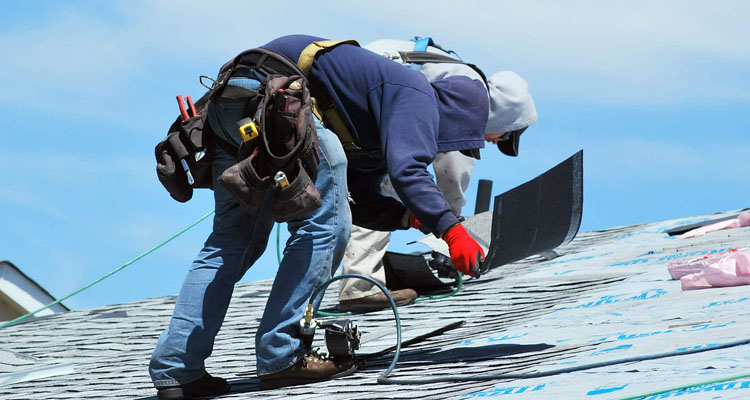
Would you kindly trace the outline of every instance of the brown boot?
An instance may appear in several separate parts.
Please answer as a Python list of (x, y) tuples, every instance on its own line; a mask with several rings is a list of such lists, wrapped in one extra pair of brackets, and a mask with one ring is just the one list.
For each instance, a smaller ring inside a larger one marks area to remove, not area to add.
[[(382, 292), (381, 292), (361, 298), (340, 301), (338, 307), (339, 311), (344, 312), (364, 313), (374, 311), (385, 309), (390, 307), (390, 303), (387, 298)], [(389, 291), (390, 294), (397, 306), (403, 306), (413, 303), (418, 294), (412, 289), (407, 288), (399, 290)]]
[(287, 369), (270, 374), (260, 376), (260, 385), (262, 389), (272, 389), (285, 386), (299, 385), (323, 381), (349, 375), (357, 370), (357, 366), (352, 357), (342, 357), (330, 358), (321, 356), (315, 351), (312, 352)]

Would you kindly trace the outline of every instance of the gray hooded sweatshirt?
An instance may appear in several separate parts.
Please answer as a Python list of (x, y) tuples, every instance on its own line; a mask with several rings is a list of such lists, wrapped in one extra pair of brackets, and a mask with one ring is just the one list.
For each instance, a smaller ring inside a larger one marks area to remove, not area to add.
[[(536, 122), (538, 118), (533, 101), (529, 91), (527, 82), (517, 74), (511, 71), (500, 71), (490, 76), (488, 80), (488, 88), (490, 104), (489, 116), (485, 132), (490, 133), (508, 132), (525, 128)], [(464, 64), (442, 63), (427, 63), (421, 66), (420, 72), (426, 76), (431, 83), (453, 76), (463, 76), (473, 79), (482, 80), (481, 76), (472, 68)], [(383, 39), (368, 44), (364, 48), (403, 64), (398, 51), (414, 51), (414, 42), (405, 40)], [(426, 51), (456, 58), (457, 57), (438, 48), (429, 45)]]

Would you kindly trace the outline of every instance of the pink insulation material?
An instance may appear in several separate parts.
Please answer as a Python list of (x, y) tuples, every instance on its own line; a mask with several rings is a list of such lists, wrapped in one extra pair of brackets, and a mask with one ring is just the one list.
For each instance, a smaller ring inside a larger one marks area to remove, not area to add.
[(683, 290), (688, 290), (745, 285), (750, 284), (750, 247), (749, 248), (735, 249), (719, 254), (714, 254), (688, 261), (676, 261), (668, 263), (668, 269), (672, 279), (680, 279)]
[(709, 225), (691, 230), (679, 236), (680, 239), (699, 237), (711, 232), (719, 230), (750, 226), (750, 212), (744, 212), (736, 218), (719, 222)]

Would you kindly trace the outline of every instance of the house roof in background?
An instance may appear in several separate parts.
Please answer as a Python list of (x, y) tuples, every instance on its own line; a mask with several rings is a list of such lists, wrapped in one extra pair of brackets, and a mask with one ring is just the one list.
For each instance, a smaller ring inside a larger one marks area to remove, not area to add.
[[(750, 244), (750, 228), (719, 231), (692, 240), (670, 237), (664, 232), (676, 226), (731, 214), (725, 213), (581, 233), (572, 242), (556, 250), (560, 257), (550, 260), (536, 256), (494, 269), (479, 280), (468, 280), (459, 294), (447, 299), (422, 302), (398, 309), (405, 332), (427, 327), (437, 327), (457, 318), (467, 322), (462, 326), (402, 350), (401, 359), (391, 377), (400, 378), (446, 377), (493, 373), (528, 373), (691, 348), (711, 347), (743, 338), (750, 331), (747, 286), (682, 292), (679, 281), (671, 281), (666, 266), (670, 260), (685, 260)], [(656, 390), (744, 374), (750, 359), (750, 345), (653, 360), (629, 363), (533, 379), (411, 385), (381, 385), (375, 381), (391, 361), (392, 354), (377, 359), (349, 377), (303, 386), (261, 392), (255, 374), (254, 337), (272, 282), (267, 280), (237, 285), (230, 308), (207, 365), (208, 371), (231, 381), (233, 392), (221, 398), (245, 398), (259, 393), (268, 398), (333, 399), (372, 398), (461, 398), (510, 396), (521, 399), (607, 399), (644, 394)], [(0, 330), (0, 348), (12, 362), (0, 363), (0, 377), (45, 366), (58, 366), (58, 376), (0, 386), (0, 397), (7, 399), (156, 398), (147, 371), (148, 360), (158, 336), (168, 323), (175, 299), (171, 296), (60, 314), (19, 324)], [(658, 397), (715, 398), (745, 398), (750, 396), (750, 378), (739, 378), (733, 381), (706, 385)], [(351, 316), (362, 332), (395, 329), (391, 310)], [(330, 286), (323, 309), (335, 306), (336, 284)], [(382, 338), (391, 345), (394, 336)]]
[[(17, 267), (9, 261), (0, 261), (0, 291), (19, 307), (29, 312), (34, 311), (56, 300), (52, 295), (39, 284), (25, 274)], [(50, 314), (70, 311), (64, 304), (60, 303), (52, 307), (39, 313), (38, 316), (52, 315)]]

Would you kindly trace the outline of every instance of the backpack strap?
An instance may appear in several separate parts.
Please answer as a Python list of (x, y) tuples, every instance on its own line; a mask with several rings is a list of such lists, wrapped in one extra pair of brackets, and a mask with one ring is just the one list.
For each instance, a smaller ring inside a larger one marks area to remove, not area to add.
[(430, 38), (429, 36), (424, 38), (420, 37), (416, 37), (412, 39), (415, 43), (414, 47), (414, 51), (417, 51), (422, 52), (426, 51), (429, 46), (437, 47), (431, 37)]
[[(413, 52), (426, 52), (428, 47), (431, 46), (436, 47), (431, 37), (422, 38), (420, 37), (416, 37), (411, 40), (415, 42)], [(412, 70), (419, 71), (421, 70), (422, 64), (411, 62), (410, 67)], [(405, 59), (404, 62), (408, 62)]]
[[(313, 111), (317, 118), (324, 122), (339, 138), (345, 151), (357, 151), (362, 149), (354, 142), (353, 136), (344, 122), (334, 104), (330, 99), (325, 98), (321, 98), (320, 104), (317, 99), (313, 99)], [(316, 41), (304, 48), (299, 57), (297, 66), (307, 77), (312, 69), (312, 65), (317, 54), (322, 51), (327, 50), (342, 44), (349, 44), (359, 47), (358, 41), (353, 40), (327, 40), (323, 41)]]
[(489, 85), (486, 76), (480, 68), (473, 64), (462, 61), (462, 60), (436, 53), (428, 52), (419, 52), (415, 51), (409, 52), (404, 52), (400, 51), (399, 54), (403, 63), (411, 63), (411, 65), (420, 65), (427, 63), (452, 63), (465, 65), (471, 68), (480, 75), (485, 85), (489, 89)]
[(413, 51), (418, 52), (426, 52), (428, 47), (431, 46), (454, 56), (459, 60), (464, 61), (455, 51), (443, 48), (442, 46), (434, 42), (432, 38), (428, 36), (424, 38), (417, 36), (414, 38), (409, 40), (416, 42)]

